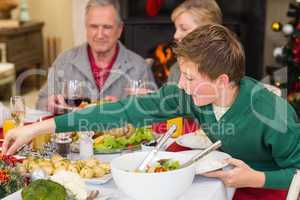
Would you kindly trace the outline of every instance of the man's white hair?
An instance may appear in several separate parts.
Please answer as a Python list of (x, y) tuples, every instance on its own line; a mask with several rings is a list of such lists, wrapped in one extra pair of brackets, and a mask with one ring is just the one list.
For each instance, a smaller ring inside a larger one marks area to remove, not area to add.
[(113, 6), (116, 11), (117, 15), (116, 18), (118, 19), (116, 19), (118, 23), (122, 23), (122, 20), (120, 10), (120, 5), (119, 0), (89, 0), (86, 6), (85, 13), (87, 14), (90, 8), (100, 6), (109, 6), (109, 5)]

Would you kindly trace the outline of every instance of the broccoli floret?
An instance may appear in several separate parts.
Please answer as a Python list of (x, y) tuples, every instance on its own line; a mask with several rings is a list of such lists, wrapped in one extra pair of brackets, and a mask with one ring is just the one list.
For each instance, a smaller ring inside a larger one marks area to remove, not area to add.
[(22, 190), (22, 199), (25, 200), (66, 200), (67, 198), (67, 193), (65, 188), (61, 185), (57, 183), (50, 180), (36, 180), (30, 184)]

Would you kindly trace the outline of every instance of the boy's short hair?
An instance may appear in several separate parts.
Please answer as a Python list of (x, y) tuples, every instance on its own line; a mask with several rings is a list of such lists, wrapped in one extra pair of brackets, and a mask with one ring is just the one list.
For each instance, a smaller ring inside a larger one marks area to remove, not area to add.
[(177, 17), (183, 13), (188, 12), (193, 16), (196, 21), (196, 23), (198, 23), (202, 25), (203, 21), (207, 22), (211, 24), (215, 23), (218, 24), (222, 24), (222, 13), (220, 8), (216, 2), (215, 0), (185, 0), (184, 2), (180, 4), (177, 8), (174, 9), (171, 16), (172, 21), (174, 22)]
[(199, 73), (207, 75), (210, 79), (214, 80), (223, 74), (227, 74), (232, 82), (238, 83), (244, 77), (245, 73), (245, 54), (242, 46), (233, 32), (232, 32), (225, 27), (221, 25), (213, 24), (209, 24), (200, 27), (196, 29), (192, 32), (187, 35), (181, 42), (177, 42), (173, 49), (177, 56), (186, 58), (197, 64)]

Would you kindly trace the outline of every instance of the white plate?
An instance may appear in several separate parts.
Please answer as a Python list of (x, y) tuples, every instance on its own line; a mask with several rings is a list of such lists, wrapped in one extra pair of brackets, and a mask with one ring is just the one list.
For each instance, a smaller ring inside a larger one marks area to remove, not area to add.
[[(218, 151), (214, 151), (210, 153), (202, 159), (197, 162), (196, 167), (196, 174), (203, 174), (212, 171), (219, 170), (227, 166), (228, 164), (224, 162), (224, 159), (231, 158), (231, 156), (230, 155), (223, 152)], [(202, 151), (200, 150), (189, 150), (191, 151), (186, 151), (180, 152), (186, 154), (193, 156)]]
[(47, 117), (52, 115), (52, 113), (44, 111), (33, 109), (26, 107), (26, 111), (25, 122), (30, 123), (37, 122), (40, 118)]
[(196, 132), (195, 132), (183, 135), (176, 139), (176, 143), (181, 146), (193, 149), (204, 149), (211, 145), (212, 143), (209, 139), (205, 134), (203, 131), (198, 131)]
[(108, 181), (112, 179), (112, 175), (111, 174), (107, 174), (102, 177), (98, 178), (86, 179), (82, 179), (84, 180), (86, 184), (98, 185), (107, 183)]

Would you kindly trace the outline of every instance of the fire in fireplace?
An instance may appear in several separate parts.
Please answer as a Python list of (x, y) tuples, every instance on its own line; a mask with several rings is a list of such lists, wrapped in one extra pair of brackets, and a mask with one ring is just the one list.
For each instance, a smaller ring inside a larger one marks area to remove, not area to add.
[(169, 43), (159, 43), (155, 48), (152, 54), (154, 56), (151, 56), (154, 60), (152, 67), (152, 69), (154, 76), (156, 82), (159, 87), (165, 83), (170, 73), (170, 69), (172, 65), (173, 65), (175, 61), (175, 57), (173, 52)]

